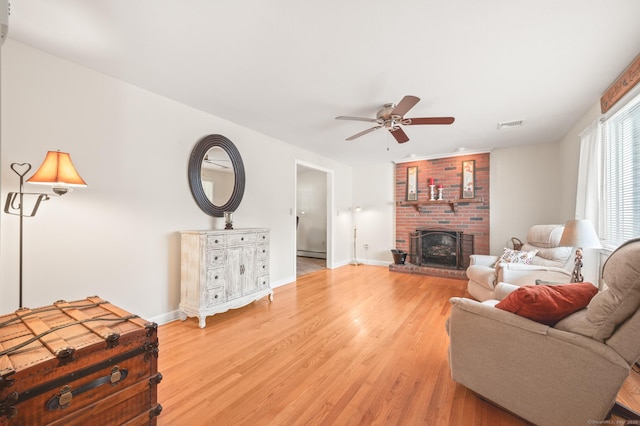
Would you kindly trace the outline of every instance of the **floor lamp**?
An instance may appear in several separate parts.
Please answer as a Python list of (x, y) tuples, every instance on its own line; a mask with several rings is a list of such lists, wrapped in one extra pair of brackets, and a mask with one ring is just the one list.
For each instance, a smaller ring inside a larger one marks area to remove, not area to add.
[(357, 245), (357, 222), (356, 218), (357, 212), (361, 212), (361, 207), (357, 206), (354, 210), (354, 214), (353, 217), (354, 221), (353, 240), (353, 244), (354, 248), (353, 253), (353, 259), (350, 265), (357, 266), (362, 264), (357, 261), (357, 253), (356, 249)]
[[(23, 308), (23, 217), (34, 217), (42, 201), (48, 201), (53, 194), (61, 196), (70, 191), (70, 186), (85, 187), (87, 186), (75, 169), (68, 153), (57, 151), (49, 151), (43, 163), (33, 176), (27, 179), (27, 183), (45, 184), (52, 185), (54, 194), (24, 192), (24, 177), (33, 167), (28, 163), (13, 163), (9, 166), (19, 177), (19, 192), (8, 192), (4, 209), (5, 213), (19, 216), (19, 308)], [(25, 196), (36, 197), (31, 211), (25, 212), (24, 203)]]
[(569, 220), (566, 224), (562, 235), (560, 239), (559, 246), (576, 247), (575, 260), (575, 264), (571, 279), (571, 282), (583, 282), (584, 278), (581, 271), (583, 265), (582, 258), (582, 248), (600, 248), (602, 247), (598, 236), (592, 223), (587, 220)]

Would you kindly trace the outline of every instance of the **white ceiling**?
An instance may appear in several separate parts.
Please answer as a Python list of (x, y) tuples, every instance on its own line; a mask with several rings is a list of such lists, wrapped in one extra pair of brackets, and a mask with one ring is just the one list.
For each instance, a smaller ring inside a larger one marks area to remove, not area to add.
[[(640, 52), (640, 0), (321, 0), (14, 0), (10, 5), (9, 37), (294, 145), (352, 165), (404, 159), (407, 155), (430, 156), (451, 153), (461, 146), (473, 151), (511, 145), (555, 142), (561, 139)], [(384, 128), (347, 143), (344, 139), (369, 127), (371, 123), (334, 120), (337, 115), (373, 117), (383, 103), (398, 102), (407, 93), (422, 98), (406, 117), (456, 116), (452, 126), (404, 126), (410, 141), (400, 146)], [(525, 120), (521, 128), (497, 130), (497, 122)]]

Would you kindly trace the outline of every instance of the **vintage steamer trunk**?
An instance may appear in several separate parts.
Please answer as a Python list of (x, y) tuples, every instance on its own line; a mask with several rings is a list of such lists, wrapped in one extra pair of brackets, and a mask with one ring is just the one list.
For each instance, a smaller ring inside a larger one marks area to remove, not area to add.
[(51, 306), (35, 309), (21, 309), (12, 314), (0, 317), (0, 425), (69, 425), (154, 424), (162, 408), (157, 402), (157, 385), (163, 377), (157, 371), (158, 343), (156, 326), (97, 297), (90, 297), (85, 300), (69, 302), (60, 301)]

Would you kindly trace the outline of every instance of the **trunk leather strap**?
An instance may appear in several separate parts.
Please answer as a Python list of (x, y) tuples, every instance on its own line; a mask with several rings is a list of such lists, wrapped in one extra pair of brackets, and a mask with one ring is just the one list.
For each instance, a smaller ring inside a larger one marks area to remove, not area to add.
[(59, 394), (51, 398), (46, 404), (46, 408), (50, 411), (67, 408), (71, 402), (73, 397), (108, 383), (113, 386), (124, 380), (128, 374), (128, 369), (119, 369), (116, 365), (112, 370), (110, 375), (105, 376), (94, 380), (72, 390), (70, 386), (66, 385), (60, 390)]

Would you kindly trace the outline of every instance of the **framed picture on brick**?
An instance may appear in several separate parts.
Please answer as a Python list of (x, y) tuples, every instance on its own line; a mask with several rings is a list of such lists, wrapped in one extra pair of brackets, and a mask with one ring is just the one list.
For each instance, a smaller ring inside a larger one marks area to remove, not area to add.
[(471, 199), (475, 198), (475, 160), (467, 160), (462, 162), (462, 199)]
[(417, 201), (418, 197), (417, 190), (417, 178), (418, 166), (407, 167), (407, 182), (406, 201)]

